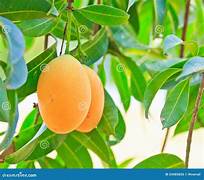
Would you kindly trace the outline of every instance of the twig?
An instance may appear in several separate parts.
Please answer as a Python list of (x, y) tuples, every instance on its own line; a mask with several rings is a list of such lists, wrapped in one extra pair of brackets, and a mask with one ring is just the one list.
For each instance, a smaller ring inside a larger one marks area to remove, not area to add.
[[(99, 31), (100, 27), (100, 25), (96, 24), (94, 24), (93, 31), (94, 35)], [(101, 0), (97, 0), (97, 4), (100, 5), (101, 4)]]
[(34, 124), (37, 124), (40, 116), (39, 107), (37, 103), (35, 103), (32, 105), (34, 106), (32, 107), (37, 109), (37, 113), (35, 117)]
[[(184, 24), (182, 34), (182, 40), (185, 41), (186, 39), (187, 28), (188, 24), (189, 12), (190, 8), (190, 4), (191, 0), (187, 0), (186, 3), (185, 13), (184, 20)], [(182, 59), (184, 56), (184, 45), (181, 45), (180, 56)]]
[(189, 164), (189, 159), (191, 147), (192, 137), (194, 128), (198, 115), (199, 108), (201, 101), (202, 96), (204, 89), (204, 73), (202, 77), (202, 82), (201, 82), (199, 90), (196, 101), (193, 113), (192, 118), (189, 129), (187, 140), (186, 152), (185, 163), (186, 168), (188, 168)]
[(49, 35), (47, 35), (49, 34), (45, 35), (44, 45), (44, 49), (45, 51), (48, 47), (48, 45)]
[(170, 128), (167, 128), (164, 140), (162, 145), (161, 152), (162, 153), (163, 153), (166, 147), (167, 141), (169, 136)]
[(63, 37), (60, 51), (60, 57), (62, 54), (64, 45), (66, 33), (67, 29), (68, 23), (66, 23), (65, 26), (63, 34)]
[[(62, 42), (60, 50), (60, 57), (62, 54), (64, 45), (65, 39), (67, 33), (68, 25), (70, 25), (67, 21), (64, 28), (64, 29)], [(72, 3), (75, 1), (73, 0), (67, 0), (68, 6), (67, 4), (67, 9), (68, 11), (72, 11), (73, 10)], [(67, 20), (70, 21), (70, 19)], [(68, 41), (67, 43), (69, 43)]]

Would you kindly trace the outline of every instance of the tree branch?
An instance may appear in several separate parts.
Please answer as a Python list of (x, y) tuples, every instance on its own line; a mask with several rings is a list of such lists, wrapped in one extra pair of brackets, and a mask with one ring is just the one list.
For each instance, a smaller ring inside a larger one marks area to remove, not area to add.
[(48, 47), (48, 45), (49, 35), (47, 35), (49, 34), (45, 35), (44, 44), (44, 49), (45, 51)]
[[(186, 39), (187, 28), (188, 24), (189, 12), (190, 8), (190, 4), (191, 0), (187, 0), (186, 3), (185, 13), (184, 20), (184, 24), (182, 34), (182, 40), (185, 41)], [(180, 56), (182, 59), (184, 56), (184, 45), (181, 45)]]
[(204, 73), (202, 76), (202, 82), (201, 82), (199, 90), (196, 101), (193, 113), (192, 118), (189, 129), (187, 140), (186, 153), (185, 161), (185, 165), (188, 169), (189, 163), (189, 159), (190, 155), (191, 145), (193, 133), (194, 128), (198, 115), (199, 108), (201, 101), (202, 96), (204, 89)]
[(167, 141), (169, 136), (170, 128), (167, 128), (164, 140), (162, 145), (161, 152), (162, 153), (163, 153), (166, 147)]

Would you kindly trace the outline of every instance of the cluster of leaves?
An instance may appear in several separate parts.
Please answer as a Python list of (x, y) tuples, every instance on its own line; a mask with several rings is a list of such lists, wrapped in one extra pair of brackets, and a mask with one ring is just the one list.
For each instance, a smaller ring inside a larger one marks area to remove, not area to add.
[[(11, 164), (17, 164), (17, 168), (35, 168), (36, 162), (43, 168), (61, 168), (65, 167), (78, 168), (93, 168), (90, 151), (94, 152), (101, 160), (105, 167), (124, 167), (129, 161), (125, 162), (120, 165), (116, 162), (111, 147), (121, 141), (125, 135), (126, 128), (124, 119), (121, 112), (106, 90), (105, 97), (105, 107), (102, 119), (97, 129), (89, 133), (73, 132), (67, 135), (58, 135), (51, 132), (44, 125), (37, 109), (33, 110), (24, 121), (20, 130), (16, 136), (14, 135), (18, 118), (18, 112), (17, 105), (30, 94), (35, 93), (38, 79), (43, 67), (57, 56), (57, 42), (26, 64), (23, 58), (25, 47), (24, 38), (34, 38), (42, 36), (51, 36), (55, 39), (63, 39), (65, 26), (70, 22), (71, 41), (78, 42), (77, 46), (71, 49), (70, 53), (85, 64), (96, 68), (105, 88), (108, 77), (106, 69), (110, 68), (114, 83), (118, 90), (125, 112), (129, 109), (132, 97), (144, 104), (145, 113), (147, 118), (151, 103), (158, 90), (165, 89), (168, 93), (165, 104), (161, 113), (161, 118), (164, 129), (177, 124), (175, 134), (187, 131), (191, 117), (200, 81), (200, 75), (203, 71), (203, 51), (202, 44), (204, 40), (200, 30), (203, 25), (199, 23), (204, 18), (202, 0), (195, 0), (195, 10), (192, 14), (189, 31), (185, 42), (180, 39), (182, 23), (179, 18), (185, 5), (184, 0), (181, 3), (175, 0), (135, 1), (131, 2), (127, 1), (104, 0), (102, 5), (96, 5), (94, 0), (84, 1), (74, 1), (72, 16), (67, 16), (67, 0), (0, 0), (0, 22), (1, 34), (8, 50), (5, 55), (0, 56), (0, 69), (0, 79), (0, 121), (8, 123), (8, 131), (1, 133), (5, 137), (0, 145), (0, 151), (5, 150), (0, 157), (5, 160), (0, 166), (6, 168)], [(148, 158), (134, 167), (136, 168), (179, 168), (184, 167), (183, 161), (174, 155), (168, 154), (161, 154)], [(178, 50), (177, 46), (183, 44), (186, 48), (186, 59), (178, 58)], [(203, 102), (199, 110), (199, 120), (196, 128), (203, 127), (204, 122), (202, 118), (203, 108)], [(50, 159), (47, 155), (53, 151), (57, 154), (55, 159)], [(100, 26), (99, 31), (95, 33), (96, 25)], [(8, 153), (12, 146), (13, 152)], [(5, 111), (5, 105), (10, 107)], [(110, 62), (107, 66), (107, 59)]]

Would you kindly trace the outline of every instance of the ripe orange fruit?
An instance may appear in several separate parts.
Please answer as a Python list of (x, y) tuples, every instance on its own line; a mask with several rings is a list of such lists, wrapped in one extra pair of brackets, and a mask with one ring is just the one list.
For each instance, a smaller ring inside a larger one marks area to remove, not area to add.
[(49, 63), (45, 68), (40, 76), (38, 83), (37, 92), (39, 103), (39, 109), (42, 117), (45, 123), (49, 129), (56, 133), (61, 134), (65, 134), (70, 132), (76, 129), (83, 121), (87, 115), (91, 102), (91, 91), (90, 82), (86, 72), (82, 65), (73, 57), (69, 55), (65, 55), (58, 57)]
[(89, 132), (95, 128), (96, 128), (102, 116), (104, 107), (104, 91), (102, 83), (95, 71), (94, 71), (90, 68), (86, 66), (84, 66), (84, 68), (87, 72), (90, 81), (91, 87), (91, 97), (92, 95), (91, 105), (87, 116), (83, 122), (77, 129), (78, 131), (83, 132)]

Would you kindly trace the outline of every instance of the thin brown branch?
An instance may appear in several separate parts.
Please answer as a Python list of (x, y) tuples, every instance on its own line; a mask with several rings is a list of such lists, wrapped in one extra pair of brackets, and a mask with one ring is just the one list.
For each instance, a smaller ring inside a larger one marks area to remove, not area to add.
[[(96, 24), (94, 24), (93, 31), (94, 35), (99, 31), (100, 27), (100, 25)], [(101, 0), (97, 0), (97, 4), (101, 5), (99, 4), (101, 4)]]
[[(189, 15), (190, 5), (191, 0), (186, 0), (186, 5), (184, 19), (184, 24), (182, 34), (182, 40), (185, 41), (186, 40), (186, 36), (188, 24)], [(184, 56), (184, 45), (181, 45), (180, 56), (182, 59)]]
[[(64, 44), (67, 31), (68, 26), (68, 22), (66, 22), (64, 29), (62, 42), (60, 50), (60, 55), (62, 55)], [(68, 2), (67, 6), (67, 10), (71, 10), (72, 11), (73, 10), (72, 3), (75, 1), (73, 0), (67, 0), (67, 4)]]
[(62, 45), (61, 43), (60, 53), (60, 57), (62, 54), (64, 45), (66, 33), (67, 31), (68, 22), (67, 24), (66, 22), (63, 34)]
[(4, 163), (4, 160), (6, 156), (13, 153), (14, 151), (15, 153), (15, 145), (13, 142), (5, 151), (4, 150), (0, 156), (0, 163)]
[(167, 141), (169, 136), (170, 128), (167, 128), (164, 140), (162, 145), (161, 152), (162, 153), (163, 153), (166, 147)]
[(44, 49), (45, 51), (48, 47), (48, 45), (49, 35), (47, 35), (49, 34), (45, 35), (44, 44)]
[(204, 89), (204, 73), (202, 76), (202, 82), (201, 82), (199, 90), (196, 101), (193, 113), (192, 118), (189, 129), (187, 140), (186, 152), (185, 163), (186, 168), (188, 168), (189, 164), (189, 159), (190, 155), (191, 145), (193, 133), (194, 128), (198, 115), (198, 113), (201, 101), (202, 96)]
[(34, 106), (32, 107), (37, 109), (37, 113), (35, 117), (34, 124), (37, 124), (40, 116), (39, 107), (37, 103), (35, 103), (32, 105)]

